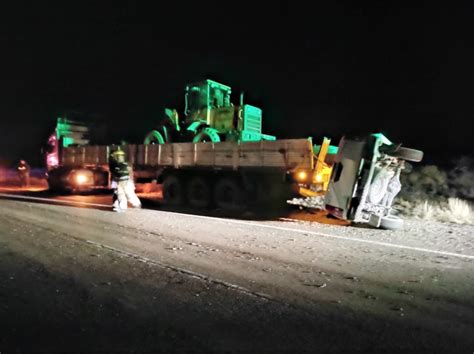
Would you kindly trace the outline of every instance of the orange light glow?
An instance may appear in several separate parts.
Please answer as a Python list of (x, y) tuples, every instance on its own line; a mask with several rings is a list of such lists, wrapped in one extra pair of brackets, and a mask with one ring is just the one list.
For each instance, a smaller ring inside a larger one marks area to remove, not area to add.
[(307, 173), (304, 171), (299, 171), (297, 174), (297, 178), (299, 181), (303, 181), (306, 180), (307, 176)]
[(76, 177), (76, 182), (79, 184), (83, 184), (87, 182), (87, 176), (86, 176), (83, 174), (77, 174)]

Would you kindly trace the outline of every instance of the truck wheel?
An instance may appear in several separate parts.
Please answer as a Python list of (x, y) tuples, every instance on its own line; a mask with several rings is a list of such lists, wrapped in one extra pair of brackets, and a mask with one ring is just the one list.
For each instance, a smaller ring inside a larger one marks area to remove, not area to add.
[(49, 180), (48, 181), (48, 190), (53, 193), (59, 193), (63, 191), (59, 185), (59, 184), (53, 182)]
[(398, 150), (390, 155), (404, 160), (415, 162), (419, 162), (422, 160), (423, 156), (423, 152), (419, 150), (404, 147), (400, 147)]
[(214, 195), (216, 206), (224, 210), (231, 211), (241, 211), (244, 207), (244, 192), (242, 187), (239, 182), (235, 179), (231, 178), (222, 178), (216, 183), (214, 191)]
[(220, 138), (218, 133), (215, 129), (207, 127), (199, 131), (199, 132), (193, 139), (193, 143), (206, 142), (220, 142)]
[(199, 208), (206, 208), (210, 205), (211, 199), (211, 192), (209, 184), (203, 177), (193, 177), (189, 182), (187, 186), (187, 196), (189, 203), (192, 207)]
[(64, 183), (62, 182), (62, 178), (64, 174), (65, 173), (60, 173), (62, 172), (58, 170), (54, 170), (50, 172), (49, 171), (49, 175), (47, 179), (48, 186), (48, 190), (54, 193), (61, 193), (65, 192), (66, 189)]
[(382, 217), (380, 220), (380, 227), (384, 229), (391, 230), (399, 230), (403, 228), (404, 223), (403, 219), (400, 218), (395, 216), (385, 216), (387, 217)]
[(184, 200), (184, 195), (183, 186), (181, 180), (177, 176), (173, 175), (169, 175), (165, 177), (163, 184), (163, 197), (165, 205), (174, 206), (179, 206), (183, 204)]

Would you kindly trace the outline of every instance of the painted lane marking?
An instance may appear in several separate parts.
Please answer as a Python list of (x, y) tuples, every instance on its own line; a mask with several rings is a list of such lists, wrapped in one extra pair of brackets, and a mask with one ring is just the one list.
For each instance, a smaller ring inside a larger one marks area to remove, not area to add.
[(235, 290), (260, 298), (271, 301), (276, 301), (273, 297), (265, 293), (253, 291), (247, 288), (225, 281), (218, 279), (193, 271), (183, 268), (171, 265), (146, 257), (110, 246), (90, 240), (78, 239), (73, 237), (78, 241), (87, 243), (99, 248), (102, 248), (139, 261), (144, 263), (153, 265), (179, 273), (185, 275), (229, 288)]
[(112, 208), (112, 206), (110, 205), (101, 204), (85, 202), (74, 201), (70, 200), (56, 199), (47, 198), (35, 197), (19, 195), (8, 194), (0, 193), (0, 197), (2, 197), (10, 199), (19, 199), (24, 200), (39, 201), (43, 201), (51, 203), (55, 203), (72, 204), (88, 206), (103, 207)]
[[(198, 215), (175, 213), (182, 215), (187, 215), (191, 217), (207, 219), (208, 220), (212, 220), (212, 219), (230, 223), (267, 228), (276, 230), (294, 232), (324, 237), (344, 240), (372, 244), (380, 246), (404, 249), (422, 252), (455, 257), (469, 259), (474, 259), (474, 255), (468, 255), (422, 248), (389, 243), (385, 242), (368, 240), (344, 236), (335, 235), (307, 230), (290, 228), (271, 225), (260, 224), (238, 220), (230, 219), (224, 219)], [(167, 212), (171, 214), (175, 212)]]
[[(110, 251), (129, 258), (135, 259), (143, 263), (159, 267), (211, 283), (223, 286), (230, 289), (244, 293), (248, 295), (270, 301), (282, 303), (286, 305), (290, 305), (274, 298), (268, 294), (256, 291), (253, 291), (248, 288), (232, 283), (183, 268), (175, 266), (156, 260), (134, 253), (98, 242), (86, 239), (63, 232), (57, 232), (54, 228), (38, 225), (39, 228), (50, 232), (54, 232), (54, 234), (64, 238), (78, 242), (87, 244)], [(10, 218), (13, 219), (17, 222), (24, 221), (14, 216)]]
[[(316, 236), (324, 237), (356, 242), (376, 245), (385, 247), (410, 250), (420, 252), (466, 259), (474, 259), (474, 255), (468, 255), (456, 253), (409, 246), (377, 241), (341, 236), (318, 232), (307, 230), (297, 229), (271, 225), (266, 225), (238, 220), (232, 219), (226, 219), (215, 217), (189, 214), (157, 210), (155, 212), (168, 214), (179, 215), (202, 219), (243, 225), (277, 230), (297, 233), (308, 234)], [(106, 207), (111, 208), (110, 205), (74, 201), (56, 200), (45, 198), (34, 197), (5, 194), (0, 194), (0, 197), (4, 197), (14, 199), (34, 200), (72, 204), (101, 207)]]

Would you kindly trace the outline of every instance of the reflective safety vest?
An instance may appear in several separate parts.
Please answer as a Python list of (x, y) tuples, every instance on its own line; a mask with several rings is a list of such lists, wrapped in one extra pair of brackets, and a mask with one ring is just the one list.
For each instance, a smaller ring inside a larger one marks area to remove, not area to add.
[(115, 162), (111, 162), (109, 166), (113, 181), (122, 181), (130, 179), (128, 163), (124, 162), (117, 162), (113, 161)]

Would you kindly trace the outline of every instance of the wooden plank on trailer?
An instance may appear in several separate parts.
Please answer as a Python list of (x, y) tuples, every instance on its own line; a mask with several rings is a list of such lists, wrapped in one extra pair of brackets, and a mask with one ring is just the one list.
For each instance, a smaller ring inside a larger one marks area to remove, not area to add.
[(85, 163), (88, 164), (97, 164), (99, 156), (98, 155), (98, 146), (88, 146), (84, 148), (85, 158)]
[(238, 152), (238, 147), (237, 143), (227, 142), (214, 143), (214, 149), (213, 160), (212, 162), (214, 167), (233, 167), (234, 163), (233, 158), (235, 148)]
[(132, 144), (130, 144), (128, 145), (122, 146), (122, 148), (125, 152), (125, 158), (128, 163), (132, 164), (132, 165), (136, 163), (136, 145)]
[(288, 139), (286, 140), (251, 142), (238, 144), (233, 142), (207, 143), (180, 143), (134, 146), (134, 156), (131, 162), (139, 165), (156, 166), (173, 166), (177, 168), (192, 166), (227, 167), (235, 168), (242, 167), (272, 167), (285, 169), (312, 168), (313, 162), (312, 143), (306, 139)]
[(194, 148), (193, 143), (175, 143), (174, 145), (173, 143), (174, 149), (173, 154), (175, 161), (174, 160), (174, 165), (177, 169), (178, 168), (185, 166), (193, 166), (194, 164), (194, 151), (193, 153)]
[(144, 145), (142, 144), (137, 146), (137, 155), (136, 164), (140, 166), (145, 165), (146, 158), (145, 157), (145, 149), (147, 145)]
[(98, 164), (103, 165), (108, 164), (109, 160), (109, 153), (110, 149), (109, 146), (103, 146), (103, 145), (98, 147)]
[(145, 165), (153, 166), (157, 166), (158, 164), (158, 152), (161, 145), (157, 144), (151, 144), (147, 145), (143, 145), (145, 146), (144, 155), (145, 153)]
[(194, 164), (197, 166), (212, 166), (214, 165), (215, 155), (214, 153), (215, 145), (214, 143), (198, 143), (194, 144), (195, 148), (195, 152)]
[(161, 146), (162, 152), (161, 157), (161, 161), (160, 165), (166, 166), (170, 166), (173, 165), (173, 145), (175, 144), (164, 144), (162, 145)]

